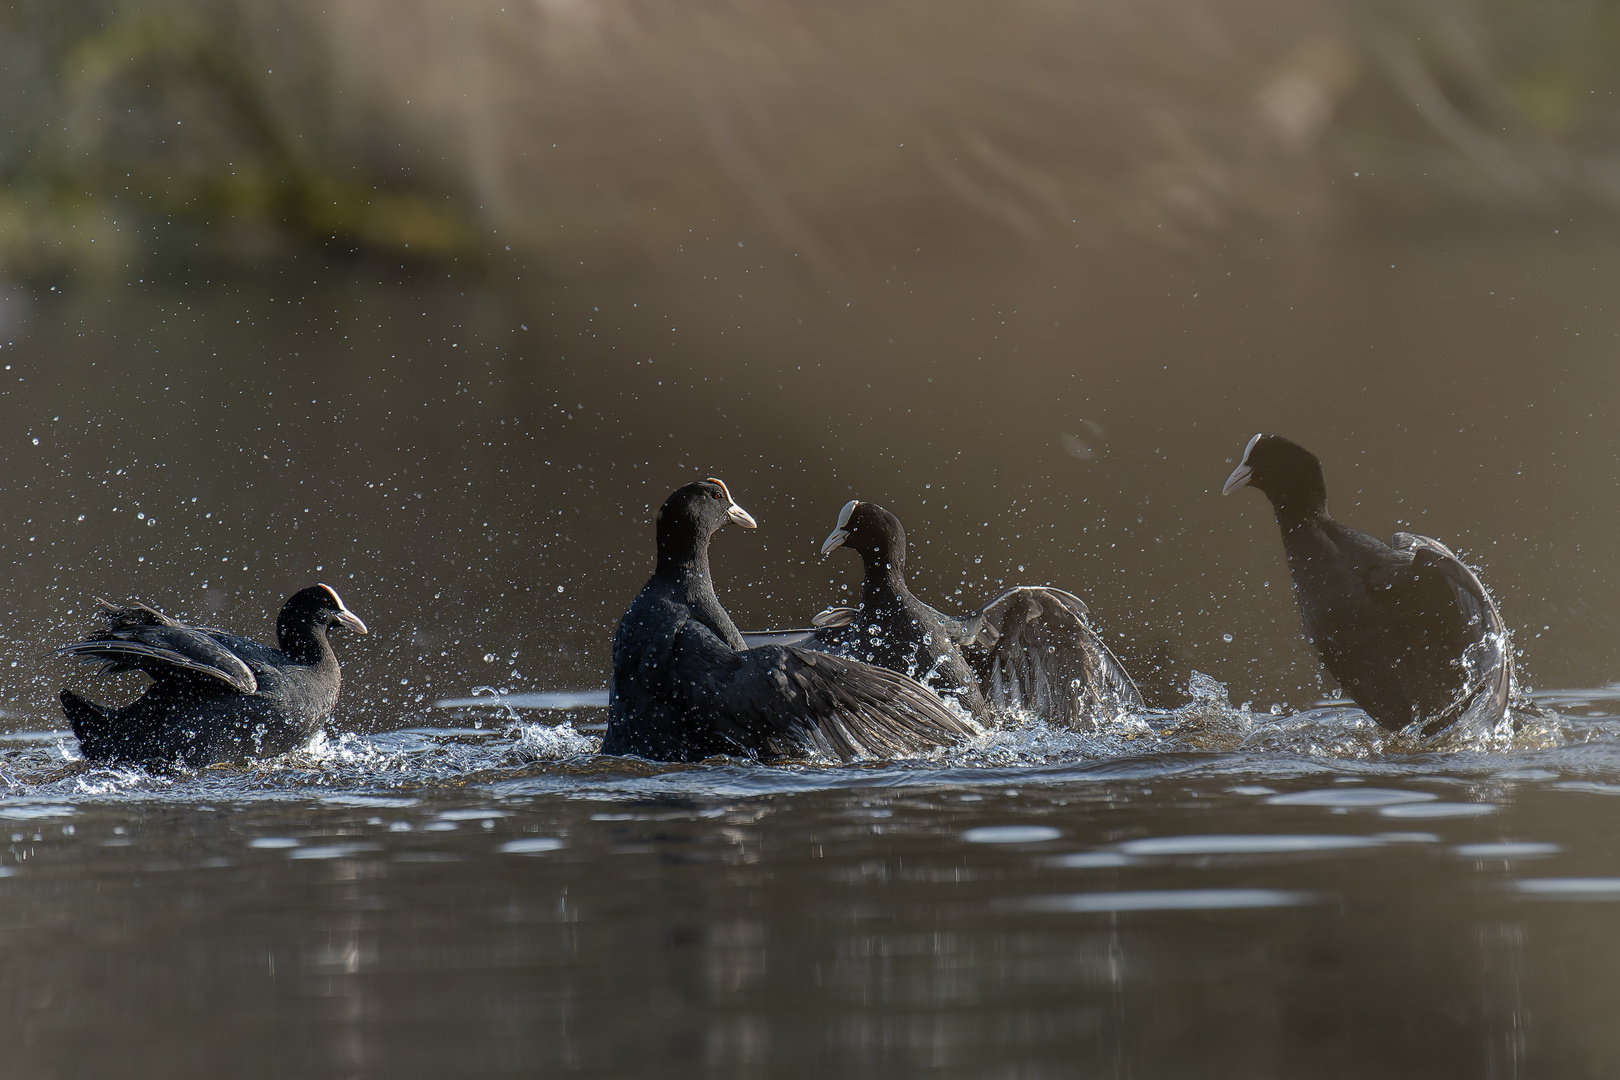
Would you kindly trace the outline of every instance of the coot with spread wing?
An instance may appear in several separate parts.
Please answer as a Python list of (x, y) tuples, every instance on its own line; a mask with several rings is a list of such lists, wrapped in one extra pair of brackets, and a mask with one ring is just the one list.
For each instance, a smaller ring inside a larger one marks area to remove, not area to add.
[(941, 613), (912, 594), (904, 580), (906, 537), (898, 517), (875, 503), (852, 500), (841, 509), (835, 529), (822, 546), (823, 555), (846, 546), (861, 556), (865, 570), (858, 607), (830, 609), (815, 617), (812, 629), (744, 635), (750, 645), (791, 642), (874, 663), (915, 677), (984, 719), (992, 709), (1025, 709), (1053, 723), (1073, 726), (1143, 704), (1134, 682), (1091, 626), (1086, 605), (1071, 593), (1049, 587), (1023, 586), (1007, 590), (978, 611), (961, 618)]
[(884, 668), (791, 645), (771, 644), (750, 650), (715, 594), (708, 561), (711, 536), (729, 521), (750, 529), (756, 525), (719, 480), (710, 479), (681, 486), (663, 503), (656, 520), (657, 563), (653, 575), (625, 612), (615, 632), (608, 723), (602, 753), (689, 762), (719, 755), (777, 758), (819, 752), (847, 760), (861, 756), (895, 756), (952, 744), (977, 728), (919, 683)]

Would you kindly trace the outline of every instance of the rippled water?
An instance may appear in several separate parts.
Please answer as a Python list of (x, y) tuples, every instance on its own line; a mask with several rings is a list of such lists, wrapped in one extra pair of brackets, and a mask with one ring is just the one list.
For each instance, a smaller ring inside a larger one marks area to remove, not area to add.
[(459, 711), (450, 725), (326, 739), (277, 761), (189, 773), (87, 767), (65, 731), (5, 735), (0, 862), (0, 1009), (12, 1019), (8, 1070), (16, 1075), (202, 1075), (227, 1060), (234, 1075), (498, 1075), (564, 1070), (623, 1075), (806, 1074), (1353, 1076), (1582, 1076), (1620, 1050), (1605, 1013), (1616, 989), (1620, 803), (1620, 688), (1544, 695), (1563, 717), (1497, 751), (1397, 754), (1365, 716), (1345, 705), (1258, 716), (1212, 696), (1080, 736), (1025, 722), (929, 759), (901, 763), (661, 765), (593, 756), (598, 709), (576, 710), (550, 725), (500, 708)]

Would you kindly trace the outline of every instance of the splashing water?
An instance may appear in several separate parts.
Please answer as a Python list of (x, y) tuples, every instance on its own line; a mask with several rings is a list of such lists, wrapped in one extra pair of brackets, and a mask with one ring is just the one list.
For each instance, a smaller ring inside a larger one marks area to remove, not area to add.
[(565, 719), (555, 727), (536, 723), (518, 723), (515, 727), (516, 738), (507, 754), (513, 760), (527, 762), (559, 761), (596, 753), (601, 743), (600, 738), (579, 733), (573, 726), (571, 719)]
[[(1553, 755), (1556, 766), (1620, 757), (1620, 686), (1521, 696), (1508, 722), (1475, 736), (1414, 741), (1407, 732), (1389, 734), (1353, 704), (1334, 702), (1292, 713), (1261, 713), (1229, 701), (1225, 684), (1195, 670), (1187, 683), (1187, 703), (1170, 710), (1119, 711), (1080, 731), (1055, 726), (1029, 714), (1009, 714), (961, 744), (898, 762), (808, 762), (765, 766), (733, 759), (679, 766), (593, 757), (600, 746), (598, 712), (575, 707), (553, 725), (524, 719), (508, 702), (498, 701), (503, 723), (489, 724), (480, 709), (472, 726), (417, 727), (376, 734), (322, 733), (294, 752), (272, 759), (192, 771), (179, 766), (103, 766), (82, 761), (73, 738), (61, 731), (20, 732), (6, 736), (9, 748), (0, 802), (44, 798), (78, 801), (274, 800), (335, 795), (386, 797), (403, 789), (548, 781), (573, 789), (587, 772), (613, 788), (616, 776), (678, 773), (682, 785), (700, 788), (739, 768), (747, 771), (751, 790), (869, 782), (874, 770), (897, 779), (947, 771), (958, 783), (973, 783), (986, 772), (1062, 770), (1101, 763), (1152, 769), (1167, 756), (1201, 755), (1204, 769), (1238, 772), (1276, 768), (1407, 770), (1413, 762), (1450, 763), (1467, 771), (1521, 766), (1540, 755)], [(573, 695), (549, 695), (553, 705)]]

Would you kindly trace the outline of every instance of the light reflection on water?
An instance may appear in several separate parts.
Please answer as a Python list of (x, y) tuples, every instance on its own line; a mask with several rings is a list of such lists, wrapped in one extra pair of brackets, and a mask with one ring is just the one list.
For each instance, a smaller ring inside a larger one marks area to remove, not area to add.
[(1058, 913), (1090, 913), (1180, 911), (1207, 911), (1252, 908), (1289, 907), (1316, 902), (1318, 898), (1312, 893), (1264, 889), (1187, 889), (1183, 890), (1113, 891), (1032, 897), (1006, 906), (1027, 911)]
[[(431, 729), (334, 739), (272, 763), (163, 774), (71, 763), (48, 732), (15, 744), (0, 824), (0, 934), (8, 959), (0, 1006), (24, 1022), (17, 1068), (45, 1075), (74, 1063), (126, 1061), (183, 1014), (232, 1033), (190, 1040), (197, 1061), (232, 1060), (238, 1075), (485, 1075), (558, 1069), (653, 1075), (797, 1071), (806, 1061), (862, 1076), (926, 1069), (966, 1077), (1045, 1062), (1101, 1075), (1180, 1075), (1215, 1058), (1262, 1062), (1241, 1075), (1544, 1075), (1620, 1049), (1592, 1010), (1613, 991), (1620, 955), (1603, 932), (1620, 890), (1613, 836), (1620, 803), (1588, 787), (1620, 780), (1620, 745), (1590, 738), (1604, 718), (1565, 719), (1563, 744), (1487, 753), (1327, 756), (1305, 743), (1293, 753), (1151, 751), (1144, 755), (983, 765), (968, 759), (771, 767), (738, 762), (675, 766), (598, 758), (565, 718), (549, 756), (518, 752), (537, 724)], [(186, 985), (182, 999), (122, 1010), (124, 995)], [(1388, 831), (1389, 818), (1420, 811), (1426, 833)], [(1597, 694), (1575, 712), (1605, 713)]]

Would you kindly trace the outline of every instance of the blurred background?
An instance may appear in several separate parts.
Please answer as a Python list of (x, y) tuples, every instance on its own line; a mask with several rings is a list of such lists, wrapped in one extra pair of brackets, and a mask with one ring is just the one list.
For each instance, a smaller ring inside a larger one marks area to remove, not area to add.
[(797, 625), (859, 581), (854, 557), (819, 562), (816, 549), (848, 497), (882, 502), (908, 525), (915, 591), (941, 608), (977, 607), (1005, 583), (1053, 583), (1079, 593), (1155, 703), (1176, 705), (1194, 668), (1231, 684), (1233, 700), (1304, 707), (1331, 690), (1301, 636), (1269, 507), (1253, 492), (1222, 500), (1219, 486), (1255, 430), (1288, 434), (1323, 457), (1336, 516), (1380, 536), (1404, 527), (1441, 538), (1483, 569), (1538, 686), (1597, 686), (1616, 678), (1616, 280), (1620, 169), (1620, 7), (1595, 0), (1209, 0), (791, 3), (774, 0), (285, 0), (103, 3), (23, 0), (0, 13), (0, 471), (8, 707), (47, 716), (69, 671), (49, 650), (93, 628), (92, 596), (139, 597), (175, 613), (265, 637), (282, 598), (317, 579), (337, 586), (375, 635), (339, 643), (348, 688), (341, 725), (390, 728), (477, 684), (523, 690), (603, 686), (614, 622), (651, 567), (651, 511), (679, 482), (718, 474), (762, 525), (716, 542), (721, 597), (744, 627)]

